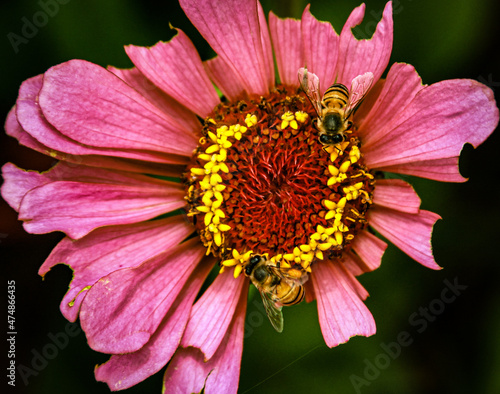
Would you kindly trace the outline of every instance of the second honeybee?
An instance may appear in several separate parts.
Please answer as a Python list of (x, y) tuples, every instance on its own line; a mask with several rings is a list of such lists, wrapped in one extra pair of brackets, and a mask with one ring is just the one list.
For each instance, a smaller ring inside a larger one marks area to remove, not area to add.
[(283, 270), (263, 255), (254, 254), (250, 259), (248, 264), (245, 268), (245, 273), (260, 292), (266, 312), (272, 325), (278, 332), (282, 332), (284, 323), (281, 307), (297, 304), (303, 300), (305, 295), (305, 290), (302, 284), (307, 280), (307, 276), (300, 270), (294, 269)]

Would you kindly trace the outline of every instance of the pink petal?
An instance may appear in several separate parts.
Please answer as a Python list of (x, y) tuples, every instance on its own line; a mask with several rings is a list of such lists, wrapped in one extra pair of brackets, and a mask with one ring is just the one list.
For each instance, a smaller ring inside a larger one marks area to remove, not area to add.
[(185, 132), (197, 133), (201, 128), (200, 122), (194, 113), (170, 96), (166, 94), (155, 85), (140, 72), (137, 68), (127, 69), (119, 69), (114, 67), (108, 66), (108, 70), (124, 81), (136, 90), (143, 96), (156, 106), (163, 112), (174, 118), (184, 128)]
[[(59, 160), (66, 161), (73, 164), (74, 166), (81, 165), (106, 169), (131, 172), (154, 175), (159, 175), (178, 178), (185, 170), (186, 166), (179, 164), (172, 164), (148, 162), (132, 159), (90, 155), (80, 156), (52, 152), (51, 156)], [(173, 155), (169, 157), (172, 159)]]
[(340, 35), (338, 60), (336, 68), (337, 74), (337, 83), (342, 83), (349, 87), (351, 82), (356, 76), (369, 72), (374, 73), (374, 80), (377, 81), (381, 76), (388, 64), (392, 49), (393, 34), (392, 4), (389, 0), (386, 5), (383, 14), (382, 19), (378, 24), (376, 30), (371, 39), (367, 40), (359, 40), (354, 37), (351, 29), (360, 24), (363, 19), (365, 8), (364, 4), (354, 9), (345, 24)]
[[(15, 210), (19, 211), (21, 201), (25, 194), (37, 187), (56, 181), (60, 181), (103, 182), (108, 182), (114, 178), (117, 182), (126, 184), (130, 182), (128, 177), (133, 174), (129, 174), (117, 171), (107, 171), (84, 166), (80, 166), (72, 163), (61, 163), (57, 164), (47, 172), (41, 173), (34, 171), (27, 171), (19, 168), (13, 164), (7, 163), (3, 169), (3, 174), (5, 182), (2, 186), (2, 192), (5, 193), (4, 197)], [(149, 181), (153, 179), (149, 177), (145, 177), (141, 175), (140, 178)], [(158, 182), (163, 185), (163, 180)], [(140, 169), (141, 165), (135, 168)], [(171, 184), (167, 182), (167, 186)], [(175, 184), (176, 188), (179, 185)]]
[(130, 45), (125, 47), (127, 54), (142, 74), (171, 97), (203, 118), (209, 114), (220, 101), (218, 96), (203, 67), (202, 62), (193, 44), (183, 31), (177, 29), (177, 35), (168, 42), (160, 42), (151, 47), (142, 47)]
[(175, 247), (193, 231), (193, 227), (187, 222), (183, 216), (179, 215), (173, 217), (124, 226), (113, 226), (97, 229), (79, 240), (73, 240), (67, 237), (62, 240), (51, 253), (39, 270), (39, 275), (44, 276), (55, 264), (67, 264), (73, 271), (73, 277), (68, 290), (61, 302), (61, 311), (68, 320), (75, 321), (78, 316), (81, 304), (87, 292), (88, 288), (101, 278), (119, 269), (136, 267), (145, 261), (165, 251)]
[(378, 169), (385, 171), (410, 175), (446, 182), (464, 182), (468, 180), (459, 174), (459, 157), (453, 157), (449, 158), (419, 161), (408, 163), (381, 167)]
[(196, 348), (188, 347), (190, 348), (179, 348), (172, 359), (167, 368), (165, 373), (162, 394), (202, 393), (205, 383), (207, 377), (211, 371), (212, 363), (208, 362), (204, 362), (204, 357), (200, 350)]
[(327, 346), (332, 347), (336, 346), (349, 340), (353, 336), (358, 335), (369, 336), (374, 334), (376, 329), (373, 317), (368, 309), (358, 295), (360, 286), (352, 274), (341, 264), (326, 261), (317, 264), (311, 277), (315, 290), (317, 301), (320, 326)]
[(190, 20), (224, 62), (228, 64), (244, 85), (245, 89), (248, 93), (267, 94), (274, 83), (274, 68), (272, 58), (272, 50), (264, 15), (260, 4), (255, 0), (213, 0), (209, 1), (189, 0), (180, 0), (181, 6)]
[(187, 157), (159, 152), (101, 148), (93, 146), (85, 146), (63, 135), (51, 125), (47, 121), (39, 106), (38, 96), (43, 83), (43, 75), (25, 80), (21, 86), (16, 106), (17, 127), (13, 120), (9, 117), (9, 122), (6, 126), (8, 134), (18, 138), (22, 144), (48, 155), (79, 164), (84, 164), (89, 161), (96, 166), (107, 165), (115, 163), (116, 158), (95, 157), (95, 155), (115, 156), (133, 159), (145, 160), (164, 163), (186, 163)]
[(97, 367), (95, 371), (96, 380), (107, 383), (112, 391), (126, 389), (142, 381), (160, 370), (170, 360), (178, 346), (188, 320), (192, 304), (210, 270), (214, 263), (213, 259), (205, 259), (195, 270), (181, 291), (162, 322), (147, 344), (136, 352), (125, 354), (113, 355), (108, 362)]
[[(26, 231), (33, 233), (45, 233), (53, 231), (63, 231), (72, 238), (81, 238), (97, 227), (119, 224), (128, 224), (150, 219), (162, 214), (172, 211), (185, 205), (183, 188), (181, 184), (165, 181), (142, 175), (115, 171), (101, 170), (89, 167), (78, 166), (72, 167), (61, 164), (44, 175), (45, 183), (26, 192), (19, 209), (19, 219), (26, 221), (24, 225)], [(25, 177), (43, 179), (32, 173), (24, 173)]]
[(18, 122), (16, 113), (18, 107), (14, 106), (9, 112), (7, 116), (5, 124), (5, 128), (6, 134), (18, 140), (20, 144), (21, 144), (39, 152), (44, 153), (48, 152), (49, 150), (46, 146), (38, 142), (37, 140), (27, 133), (25, 131)]
[(365, 150), (372, 144), (390, 132), (391, 128), (385, 127), (390, 124), (394, 124), (398, 119), (396, 115), (403, 111), (411, 102), (419, 91), (423, 89), (422, 81), (414, 67), (408, 64), (400, 63), (394, 63), (390, 69), (386, 79), (383, 84), (379, 84), (379, 92), (374, 103), (369, 104), (370, 95), (367, 96), (367, 100), (364, 101), (355, 115), (355, 121), (359, 126), (359, 132), (360, 138), (363, 142), (363, 149)]
[(329, 22), (320, 22), (309, 12), (310, 6), (308, 5), (303, 12), (301, 25), (302, 31), (302, 39), (304, 62), (300, 67), (307, 66), (308, 71), (313, 73), (319, 76), (321, 92), (322, 94), (335, 80), (336, 67), (332, 66), (336, 64), (339, 53), (339, 37), (332, 26)]
[(122, 149), (147, 150), (190, 156), (197, 143), (197, 139), (194, 134), (183, 132), (183, 129), (175, 119), (162, 112), (136, 91), (112, 73), (97, 65), (82, 60), (73, 60), (51, 68), (44, 74), (43, 85), (39, 95), (39, 102), (44, 116), (54, 127), (67, 137), (86, 145), (105, 148)]
[(30, 190), (47, 182), (45, 176), (35, 171), (26, 171), (19, 168), (11, 163), (7, 163), (2, 168), (2, 173), (4, 181), (1, 188), (1, 194), (5, 201), (14, 209), (19, 212), (21, 201), (25, 194)]
[(381, 131), (382, 137), (368, 146), (364, 145), (364, 150), (366, 165), (372, 169), (417, 162), (458, 157), (464, 144), (468, 142), (475, 146), (481, 144), (493, 131), (498, 123), (499, 115), (491, 89), (475, 81), (462, 79), (464, 80), (448, 80), (431, 85), (420, 90), (408, 106), (395, 115), (397, 119), (387, 126), (388, 130)]
[[(408, 106), (415, 97), (417, 93), (425, 87), (412, 65), (396, 63), (390, 69), (386, 80), (380, 80), (370, 92), (359, 109), (355, 114), (355, 122), (359, 127), (358, 131), (363, 144), (364, 151), (369, 150), (370, 146), (392, 131), (391, 127), (384, 127), (390, 124), (395, 125), (399, 118), (398, 114)], [(462, 182), (466, 180), (458, 173), (458, 157), (451, 157), (442, 159), (424, 160), (390, 166), (379, 167), (380, 170), (411, 175), (448, 182)]]
[[(168, 164), (147, 162), (119, 157), (110, 157), (95, 155), (78, 155), (70, 154), (54, 150), (40, 143), (25, 131), (19, 124), (17, 120), (14, 107), (9, 113), (6, 124), (6, 130), (7, 134), (17, 139), (23, 145), (29, 148), (44, 154), (48, 154), (56, 160), (65, 161), (75, 166), (82, 165), (94, 167), (118, 170), (174, 177), (178, 177), (185, 169), (185, 165)], [(181, 158), (180, 162), (186, 162), (185, 158), (180, 156), (171, 155), (168, 161), (172, 161), (172, 158), (176, 159)], [(139, 154), (145, 158), (144, 153)]]
[(219, 347), (214, 355), (208, 362), (211, 372), (208, 376), (205, 385), (205, 394), (233, 393), (237, 393), (243, 349), (244, 328), (248, 289), (247, 282), (241, 293), (233, 321)]
[(359, 256), (352, 251), (348, 251), (343, 254), (342, 263), (348, 271), (354, 275), (354, 276), (358, 276), (362, 274), (371, 270), (364, 262)]
[(352, 246), (352, 248), (357, 255), (361, 260), (361, 264), (357, 264), (361, 271), (359, 274), (352, 272), (356, 275), (366, 272), (372, 271), (376, 269), (380, 266), (383, 255), (387, 247), (386, 243), (374, 235), (367, 231), (362, 231), (357, 234)]
[[(44, 145), (30, 135), (22, 128), (17, 119), (16, 110), (15, 105), (8, 114), (5, 126), (6, 132), (9, 136), (16, 138), (21, 144), (41, 153), (49, 155), (55, 159), (69, 162), (75, 165), (83, 165), (101, 168), (114, 169), (118, 170), (169, 176), (178, 176), (184, 171), (185, 165), (180, 165), (145, 162), (119, 157), (109, 157), (97, 155), (77, 155), (61, 152), (50, 148)], [(167, 162), (175, 161), (186, 162), (187, 159), (181, 156), (171, 155)], [(122, 156), (127, 156), (127, 153), (112, 152)], [(138, 153), (143, 158), (148, 158), (144, 153)], [(34, 117), (30, 117), (31, 120), (37, 119), (38, 115), (34, 115)], [(45, 126), (52, 127), (45, 122)], [(99, 152), (99, 154), (106, 154), (106, 152)], [(37, 112), (41, 115), (38, 107)]]
[(126, 268), (115, 271), (99, 280), (88, 292), (81, 307), (80, 315), (81, 325), (87, 336), (89, 346), (97, 351), (113, 354), (118, 354), (134, 352), (143, 347), (154, 333), (173, 304), (184, 285), (204, 254), (205, 250), (198, 238), (194, 238), (176, 247), (154, 257), (135, 268)]
[(196, 303), (193, 308), (189, 322), (182, 340), (182, 346), (185, 347), (191, 346), (199, 348), (204, 354), (207, 361), (213, 356), (220, 344), (224, 336), (231, 321), (233, 315), (238, 305), (238, 299), (235, 295), (240, 293), (245, 283), (247, 282), (243, 275), (235, 279), (232, 272), (228, 270), (219, 275)]
[(203, 390), (207, 394), (229, 394), (237, 392), (240, 372), (241, 359), (243, 350), (244, 327), (248, 286), (245, 285), (238, 296), (237, 309), (230, 325), (219, 347), (213, 357), (205, 363), (203, 353), (195, 348), (179, 349), (166, 370), (164, 378), (164, 394), (177, 393), (197, 393)]
[(348, 269), (348, 265), (352, 266), (357, 263), (359, 267), (367, 268), (362, 260), (356, 255), (351, 251), (349, 251), (343, 255), (342, 261), (338, 264), (342, 270), (348, 272), (351, 279), (347, 282), (351, 288), (358, 296), (361, 300), (365, 300), (369, 295), (367, 291), (361, 284), (360, 282), (353, 277), (354, 273)]
[(432, 212), (420, 210), (418, 214), (412, 214), (377, 206), (375, 206), (368, 212), (368, 220), (370, 224), (386, 238), (409, 256), (426, 267), (433, 269), (441, 269), (434, 260), (432, 253), (431, 240), (432, 228), (440, 216)]
[(210, 78), (220, 90), (227, 99), (231, 101), (242, 95), (244, 91), (244, 87), (242, 82), (237, 74), (235, 74), (230, 65), (225, 62), (218, 56), (214, 58), (204, 62), (205, 69)]
[(282, 84), (294, 86), (297, 85), (297, 70), (305, 65), (302, 44), (301, 21), (289, 18), (285, 19), (281, 19), (271, 12), (269, 15), (269, 24), (276, 61), (281, 81)]
[(374, 204), (397, 210), (403, 212), (418, 214), (421, 201), (417, 194), (411, 185), (404, 181), (399, 179), (383, 179), (377, 181), (374, 193), (373, 200)]
[(265, 14), (260, 1), (257, 1), (257, 9), (260, 29), (262, 52), (263, 50), (263, 60), (262, 67), (264, 67), (267, 73), (267, 77), (269, 86), (273, 87), (275, 84), (275, 76), (274, 57), (270, 34)]
[(312, 281), (308, 280), (304, 285), (305, 289), (305, 301), (308, 303), (313, 301), (317, 298), (316, 297), (313, 284)]

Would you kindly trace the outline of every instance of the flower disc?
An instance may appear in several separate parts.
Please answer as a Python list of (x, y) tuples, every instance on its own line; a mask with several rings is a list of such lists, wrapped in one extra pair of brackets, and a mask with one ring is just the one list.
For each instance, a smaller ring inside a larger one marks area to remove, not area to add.
[(365, 214), (371, 203), (374, 179), (363, 164), (359, 141), (353, 127), (344, 142), (329, 146), (321, 144), (314, 124), (318, 115), (305, 95), (294, 88), (280, 86), (267, 97), (256, 96), (218, 105), (205, 122), (199, 144), (185, 177), (189, 213), (208, 251), (221, 259), (222, 266), (235, 266), (235, 275), (239, 274), (252, 254), (267, 255), (271, 261), (279, 262), (282, 267), (292, 267), (311, 272), (311, 264), (320, 259), (338, 257), (365, 225)]

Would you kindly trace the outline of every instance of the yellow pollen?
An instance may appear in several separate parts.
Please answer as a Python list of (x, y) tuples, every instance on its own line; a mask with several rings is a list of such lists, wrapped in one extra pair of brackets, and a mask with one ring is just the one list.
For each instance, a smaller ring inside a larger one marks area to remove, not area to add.
[(214, 235), (214, 241), (216, 245), (220, 247), (222, 244), (222, 236), (220, 232), (215, 232)]
[(213, 173), (217, 173), (220, 167), (213, 162), (211, 161), (207, 163), (206, 163), (204, 167), (207, 174)]
[(222, 184), (217, 184), (219, 185), (214, 186), (213, 190), (216, 191), (222, 192), (225, 188), (226, 190), (226, 186)]
[(209, 161), (214, 160), (214, 156), (216, 155), (200, 154), (199, 153), (198, 158), (205, 161)]
[(222, 267), (228, 267), (235, 266), (233, 274), (236, 279), (239, 276), (243, 269), (243, 268), (248, 262), (253, 252), (252, 250), (248, 251), (241, 255), (236, 249), (232, 249), (232, 253), (233, 257), (232, 259), (225, 260), (221, 262)]
[(335, 232), (335, 239), (337, 243), (337, 244), (341, 245), (343, 241), (343, 236), (342, 232)]
[(329, 243), (325, 243), (321, 244), (318, 244), (317, 248), (321, 251), (325, 251), (329, 249), (332, 245)]
[(351, 164), (352, 163), (348, 160), (345, 160), (347, 161), (343, 162), (339, 169), (340, 172), (345, 173), (346, 173), (349, 168), (349, 167)]
[(360, 159), (361, 155), (359, 148), (357, 146), (353, 146), (350, 152), (349, 153), (349, 157), (351, 162), (354, 163), (358, 161)]
[(339, 155), (339, 151), (338, 150), (334, 150), (336, 151), (331, 152), (330, 157), (330, 161), (333, 162), (337, 159)]
[(205, 176), (201, 182), (200, 180), (200, 186), (202, 190), (207, 190), (212, 188), (212, 186), (210, 184), (210, 178), (209, 176)]
[(328, 168), (329, 171), (332, 176), (336, 177), (339, 173), (339, 169), (337, 168), (333, 165), (329, 165)]
[(247, 127), (251, 127), (257, 124), (258, 120), (256, 115), (254, 113), (253, 115), (247, 114), (245, 120), (245, 124), (246, 122)]
[(212, 201), (213, 193), (211, 190), (207, 190), (204, 194), (202, 198), (202, 202), (203, 202), (205, 206), (210, 206), (212, 205)]
[(236, 124), (238, 125), (232, 125), (229, 130), (228, 135), (230, 136), (234, 136), (237, 140), (241, 140), (242, 134), (246, 132), (247, 131), (247, 127)]
[(213, 153), (218, 152), (220, 148), (219, 145), (215, 144), (210, 146), (206, 149), (206, 151), (205, 152), (210, 155)]
[(308, 114), (306, 112), (302, 111), (299, 111), (295, 112), (295, 118), (298, 122), (303, 123), (307, 120), (308, 116)]
[(200, 168), (196, 168), (195, 167), (191, 168), (191, 173), (195, 175), (205, 175), (205, 170)]
[(212, 209), (214, 209), (214, 210), (218, 208), (222, 205), (223, 200), (216, 200), (212, 202)]
[(210, 131), (209, 130), (208, 135), (211, 141), (215, 143), (216, 143), (218, 138), (217, 139), (217, 135)]
[(282, 130), (289, 126), (294, 129), (298, 129), (298, 125), (294, 115), (292, 112), (288, 111), (281, 116), (282, 121), (281, 126)]
[(216, 186), (217, 184), (222, 182), (222, 180), (221, 176), (215, 173), (210, 176), (210, 185), (212, 186)]
[[(229, 128), (227, 125), (222, 125), (221, 127), (217, 128), (216, 133), (217, 131), (217, 135), (221, 135), (225, 133)], [(210, 135), (210, 132), (209, 133)]]
[(223, 232), (229, 231), (232, 228), (229, 225), (225, 224), (220, 224), (218, 227), (219, 230)]
[(212, 212), (208, 212), (205, 214), (204, 221), (205, 226), (209, 226), (211, 223), (213, 217), (213, 213)]
[(240, 275), (241, 271), (242, 273), (243, 266), (241, 265), (237, 265), (235, 268), (233, 274), (235, 279), (236, 278)]

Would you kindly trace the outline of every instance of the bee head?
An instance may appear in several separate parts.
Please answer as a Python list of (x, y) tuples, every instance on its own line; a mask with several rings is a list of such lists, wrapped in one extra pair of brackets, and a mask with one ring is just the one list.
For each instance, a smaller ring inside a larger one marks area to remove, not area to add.
[(249, 262), (247, 266), (246, 264), (245, 270), (245, 274), (248, 276), (250, 276), (254, 270), (255, 266), (261, 261), (262, 256), (258, 255), (253, 255), (249, 260)]
[(249, 261), (249, 265), (253, 267), (260, 262), (261, 258), (261, 256), (259, 255), (255, 255), (251, 257)]
[(326, 134), (320, 134), (319, 139), (320, 143), (324, 144), (325, 145), (332, 145), (340, 143), (344, 141), (344, 137), (341, 133), (332, 135), (324, 133)]

